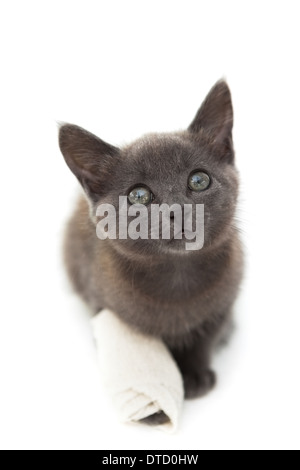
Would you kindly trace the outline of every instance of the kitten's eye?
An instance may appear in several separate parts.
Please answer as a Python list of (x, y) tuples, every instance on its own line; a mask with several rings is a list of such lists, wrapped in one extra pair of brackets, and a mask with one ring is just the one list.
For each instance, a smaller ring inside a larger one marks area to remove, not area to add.
[(194, 191), (200, 192), (205, 190), (209, 187), (211, 180), (208, 174), (205, 173), (200, 171), (196, 171), (190, 175), (188, 182), (189, 188)]
[(153, 199), (153, 195), (149, 189), (141, 186), (142, 187), (137, 187), (131, 190), (131, 191), (128, 196), (129, 202), (132, 204), (141, 204), (146, 205), (150, 203)]

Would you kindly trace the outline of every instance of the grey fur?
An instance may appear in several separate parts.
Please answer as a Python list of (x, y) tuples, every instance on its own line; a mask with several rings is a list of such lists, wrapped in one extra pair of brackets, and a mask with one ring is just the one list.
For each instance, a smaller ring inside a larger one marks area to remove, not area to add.
[[(69, 223), (65, 240), (65, 257), (67, 270), (74, 287), (95, 313), (104, 308), (110, 308), (133, 328), (162, 339), (169, 347), (182, 371), (185, 382), (186, 397), (190, 398), (206, 394), (215, 384), (215, 375), (210, 369), (211, 354), (223, 330), (231, 317), (232, 307), (236, 298), (242, 276), (243, 260), (241, 244), (235, 222), (235, 213), (238, 194), (239, 178), (234, 162), (234, 152), (232, 140), (233, 113), (229, 88), (224, 81), (219, 81), (212, 89), (188, 129), (180, 132), (148, 135), (119, 150), (77, 126), (66, 124), (61, 127), (59, 139), (61, 150), (69, 167), (77, 177), (86, 192), (87, 198), (81, 197), (74, 214)], [(110, 203), (117, 207), (119, 195), (126, 196), (131, 188), (139, 184), (148, 185), (155, 197), (154, 203), (205, 204), (205, 243), (202, 250), (188, 252), (184, 249), (185, 243), (179, 240), (110, 240), (100, 241), (96, 236), (96, 209), (99, 203)], [(189, 175), (196, 169), (206, 171), (212, 179), (210, 189), (200, 193), (192, 192), (187, 185)]]

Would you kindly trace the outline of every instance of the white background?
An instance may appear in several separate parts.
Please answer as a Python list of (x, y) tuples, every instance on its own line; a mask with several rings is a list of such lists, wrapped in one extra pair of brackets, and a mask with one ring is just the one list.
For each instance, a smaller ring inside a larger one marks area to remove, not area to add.
[[(43, 1), (0, 2), (1, 81), (0, 96), (1, 201), (0, 426), (0, 447), (8, 449), (231, 449), (300, 448), (300, 391), (299, 364), (300, 343), (299, 272), (299, 186), (300, 176), (299, 111), (300, 101), (299, 42), (299, 2), (295, 1), (111, 1)], [(69, 121), (85, 127), (111, 143), (119, 145), (150, 131), (171, 131), (188, 126), (209, 88), (222, 76), (226, 77), (232, 91), (235, 114), (234, 135), (238, 166), (243, 180), (240, 215), (248, 261), (245, 280), (237, 309), (237, 331), (232, 343), (214, 362), (219, 375), (219, 387), (205, 399), (185, 403), (180, 430), (174, 437), (147, 428), (119, 424), (102, 388), (86, 309), (68, 287), (60, 259), (61, 234), (79, 187), (58, 150), (56, 121)]]

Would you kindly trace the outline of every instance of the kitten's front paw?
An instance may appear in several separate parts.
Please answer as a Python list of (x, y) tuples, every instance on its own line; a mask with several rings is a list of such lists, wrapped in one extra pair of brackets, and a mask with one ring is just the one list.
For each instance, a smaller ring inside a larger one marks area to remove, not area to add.
[(162, 411), (159, 412), (149, 416), (148, 417), (141, 420), (139, 421), (142, 423), (152, 426), (156, 426), (165, 424), (169, 422), (170, 422), (170, 420), (168, 416)]
[(202, 397), (212, 390), (216, 383), (216, 376), (215, 372), (209, 369), (204, 370), (196, 371), (186, 373), (183, 375), (185, 394), (185, 398), (190, 399)]

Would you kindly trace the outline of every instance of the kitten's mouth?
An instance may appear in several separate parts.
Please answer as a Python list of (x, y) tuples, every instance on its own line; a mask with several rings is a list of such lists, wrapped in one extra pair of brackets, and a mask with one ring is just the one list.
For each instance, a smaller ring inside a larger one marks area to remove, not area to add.
[[(179, 241), (183, 239), (186, 239), (186, 235), (190, 237), (195, 236), (193, 233), (183, 228), (180, 230), (175, 234), (174, 234), (170, 240), (171, 241), (175, 240), (176, 242), (177, 240)], [(181, 235), (181, 237), (178, 236)]]

